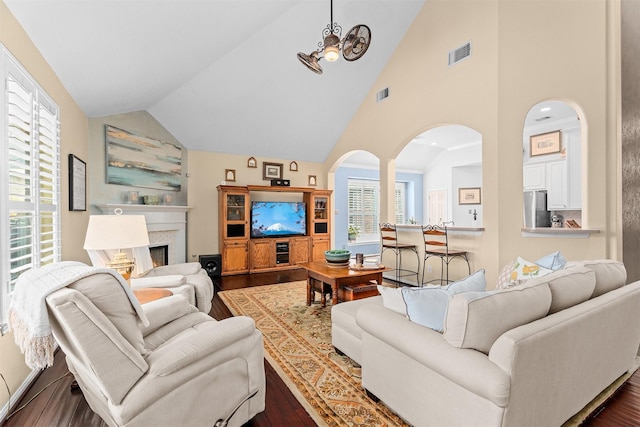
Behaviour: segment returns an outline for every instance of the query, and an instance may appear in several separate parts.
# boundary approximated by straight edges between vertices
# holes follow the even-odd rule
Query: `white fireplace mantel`
[[[186,215],[190,207],[186,206],[158,205],[118,204],[95,204],[104,214],[114,214],[116,209],[122,209],[122,214],[129,215],[144,215],[150,237],[150,241],[154,242],[151,237],[153,233],[171,233],[175,234],[175,248],[170,248],[169,258],[171,264],[176,263],[186,263]],[[164,243],[174,243],[170,238],[171,242],[161,242]]]

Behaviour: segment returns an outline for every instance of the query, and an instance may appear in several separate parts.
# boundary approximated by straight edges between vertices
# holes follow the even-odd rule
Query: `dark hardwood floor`
[[[43,371],[16,407],[27,405],[4,422],[3,427],[46,427],[57,426],[80,427],[106,427],[106,423],[91,411],[80,391],[69,391],[73,378],[68,373],[63,353],[58,351],[55,358],[54,366]],[[266,396],[266,410],[247,423],[246,427],[316,426],[313,421],[291,393],[270,365],[265,361],[267,391]],[[584,426],[605,427],[640,426],[640,370],[608,401],[596,416],[586,422]],[[216,282],[216,291],[292,281],[306,279],[305,271],[300,269],[273,273],[267,273],[224,277]],[[210,315],[219,320],[230,317],[231,313],[218,297],[214,299]],[[188,426],[187,419],[184,426]]]

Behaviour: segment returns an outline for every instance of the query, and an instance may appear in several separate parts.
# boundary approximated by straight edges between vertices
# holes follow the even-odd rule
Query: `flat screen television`
[[[306,235],[306,205],[302,202],[280,202],[258,201],[252,201],[251,208],[251,232],[250,234],[252,238],[270,237],[280,237],[302,235]]]

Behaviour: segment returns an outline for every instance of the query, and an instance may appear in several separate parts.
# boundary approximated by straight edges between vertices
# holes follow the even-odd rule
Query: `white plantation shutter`
[[[348,179],[348,218],[349,224],[358,227],[360,232],[356,242],[379,242],[379,181],[369,180]],[[406,219],[406,184],[397,181],[395,191],[395,212],[396,223],[400,224],[404,224]]]
[[[406,184],[404,183],[396,182],[395,187],[394,201],[395,209],[395,220],[396,224],[406,224],[406,196],[405,198],[406,190],[405,192]]]
[[[18,275],[28,269],[60,261],[60,136],[58,108],[37,84],[9,53],[3,48],[1,62],[3,101],[0,108],[2,129],[0,144],[2,148],[2,194],[0,202],[0,220],[3,230],[8,230],[7,234],[1,233],[0,244],[4,267],[0,269],[3,283],[0,308],[1,320],[5,321],[9,298]]]
[[[348,220],[350,225],[356,226],[361,231],[356,241],[360,242],[377,241],[379,238],[378,221],[379,203],[378,205],[379,191],[379,182],[366,180],[348,179],[348,203],[349,215]]]

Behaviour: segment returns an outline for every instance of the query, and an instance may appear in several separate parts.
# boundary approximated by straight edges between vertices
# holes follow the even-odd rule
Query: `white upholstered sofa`
[[[332,336],[334,346],[362,365],[362,386],[411,424],[419,426],[559,426],[578,412],[604,389],[634,366],[640,339],[640,281],[626,285],[626,270],[620,262],[607,260],[570,263],[566,268],[506,290],[483,293],[461,293],[450,297],[442,333],[412,322],[405,316],[382,306],[382,296],[338,304],[332,308]]]

